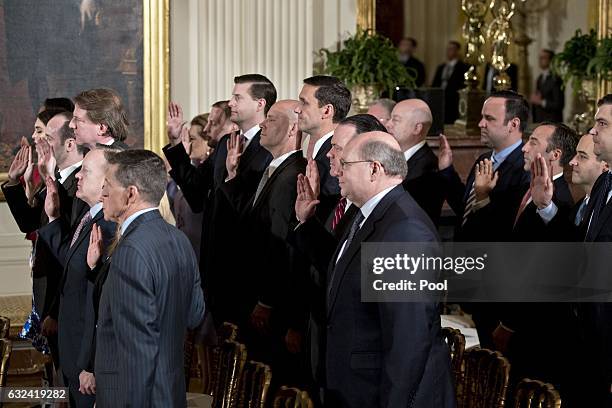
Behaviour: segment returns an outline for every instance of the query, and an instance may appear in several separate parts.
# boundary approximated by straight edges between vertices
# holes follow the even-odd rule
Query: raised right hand
[[[441,134],[439,136],[439,142],[438,165],[438,169],[441,171],[449,167],[453,164],[453,157],[452,150],[448,141],[445,135]]]
[[[45,212],[49,219],[49,223],[60,217],[60,202],[57,187],[55,181],[51,177],[47,176],[45,182],[47,189],[44,206]]]
[[[87,263],[89,268],[93,270],[96,266],[101,256],[102,252],[102,247],[103,239],[101,229],[98,225],[94,223],[90,235],[89,245],[87,255]]]
[[[12,162],[8,172],[8,178],[10,184],[15,184],[19,182],[19,178],[24,175],[27,169],[28,163],[29,158],[31,154],[31,146],[22,146],[16,155]]]
[[[168,108],[167,132],[170,144],[174,146],[181,142],[181,130],[183,123],[183,113],[182,109],[180,105],[174,102],[170,102]]]
[[[312,190],[310,182],[307,177],[299,173],[297,181],[297,195],[295,205],[296,218],[302,223],[313,216],[314,216],[316,209],[316,205],[320,202]]]

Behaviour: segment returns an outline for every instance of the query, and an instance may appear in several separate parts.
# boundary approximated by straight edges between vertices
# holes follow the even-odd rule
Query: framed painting
[[[45,99],[51,97],[73,97],[82,90],[99,87],[114,88],[121,96],[129,117],[130,131],[127,142],[130,146],[146,148],[160,153],[165,140],[165,116],[169,92],[169,0],[128,0],[119,2],[108,0],[0,0],[0,183],[4,181],[21,138],[32,134],[36,115]]]

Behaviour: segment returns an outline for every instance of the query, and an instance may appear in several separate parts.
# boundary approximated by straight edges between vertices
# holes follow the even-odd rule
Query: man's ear
[[[137,187],[132,185],[131,185],[127,187],[128,197],[128,204],[132,204],[138,201],[140,195]]]
[[[101,124],[97,124],[98,130],[98,134],[99,136],[103,136],[107,135],[109,129],[108,125],[100,123]]]
[[[326,104],[321,108],[322,110],[322,119],[333,119],[334,113],[335,115],[335,110],[332,104]]]

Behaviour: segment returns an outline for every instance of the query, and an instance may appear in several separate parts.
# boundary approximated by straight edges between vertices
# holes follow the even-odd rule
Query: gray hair
[[[146,150],[135,149],[120,151],[115,153],[105,152],[105,156],[109,165],[116,165],[117,167],[114,177],[124,188],[131,186],[135,186],[145,202],[158,206],[161,199],[166,189],[167,177],[165,165],[162,159],[156,153]]]
[[[406,177],[407,171],[407,163],[403,154],[400,150],[394,148],[387,143],[379,141],[370,141],[365,143],[364,143],[361,149],[361,154],[364,159],[380,162],[385,171],[386,174],[390,176],[401,176],[402,179]]]
[[[392,111],[396,104],[396,102],[391,99],[387,98],[380,98],[370,105],[370,106],[379,105],[388,112],[389,116],[391,116]]]

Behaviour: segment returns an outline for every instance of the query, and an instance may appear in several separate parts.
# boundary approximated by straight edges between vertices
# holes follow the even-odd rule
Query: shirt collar
[[[458,60],[459,59],[454,59],[452,60],[447,62],[447,66],[448,65],[452,67],[453,67],[457,64]]]
[[[426,144],[426,140],[424,140],[411,147],[407,150],[404,153],[405,160],[407,161],[422,147]]]
[[[59,179],[58,181],[62,184],[64,183],[69,175],[73,173],[74,170],[82,165],[83,160],[80,161],[59,171]]]
[[[114,138],[110,138],[109,140],[105,142],[101,142],[100,144],[107,146],[111,146],[114,142],[115,144],[115,140]]]
[[[294,150],[280,156],[276,158],[271,161],[268,167],[272,169],[272,173],[268,174],[270,175],[288,158],[298,150]]]
[[[563,176],[565,174],[562,172],[560,173],[559,173],[553,176],[552,180],[555,181]]]
[[[139,216],[145,213],[156,210],[159,208],[157,207],[150,207],[152,208],[147,208],[136,212],[127,218],[121,225],[121,235],[123,235],[130,224]]]
[[[332,130],[320,138],[315,144],[313,150],[313,160],[317,155],[323,144],[329,139],[333,136],[333,130]]]
[[[94,205],[95,206],[90,207],[89,212],[92,219],[94,218],[103,207],[103,203],[101,202],[99,202]]]
[[[522,141],[520,139],[512,145],[508,147],[497,153],[493,151],[492,156],[491,154],[491,159],[494,163],[494,167],[495,169],[499,167],[505,160],[517,147],[521,145]]]
[[[360,228],[363,224],[371,214],[376,207],[380,202],[392,189],[397,186],[392,186],[380,192],[368,200],[361,208],[361,212],[364,217],[364,219],[360,226]]]
[[[242,134],[242,136],[243,134],[249,143],[258,132],[259,132],[260,128],[259,124],[257,124]]]

